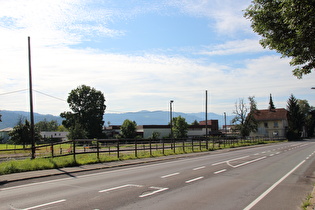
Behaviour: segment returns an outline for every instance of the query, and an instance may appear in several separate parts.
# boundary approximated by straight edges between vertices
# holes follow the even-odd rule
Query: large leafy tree
[[[128,138],[131,139],[136,137],[136,127],[137,125],[135,121],[132,121],[128,119],[126,119],[123,123],[121,127],[121,131],[124,138]]]
[[[255,100],[254,97],[249,97],[250,105],[249,109],[243,99],[239,99],[239,100],[240,101],[235,103],[235,109],[232,113],[236,116],[232,119],[232,123],[236,123],[235,128],[235,129],[239,131],[241,136],[244,137],[249,136],[251,132],[253,132],[257,131],[258,126],[257,122],[254,117],[254,114],[257,110],[257,105]]]
[[[183,138],[187,137],[188,127],[188,122],[187,124],[186,119],[180,116],[176,117],[174,117],[172,121],[173,123],[172,130],[173,128],[173,137],[176,138]]]
[[[307,100],[299,100],[298,98],[297,102],[300,108],[300,110],[304,118],[304,122],[303,124],[308,137],[312,137],[314,133],[315,121],[315,111],[314,107],[310,106]]]
[[[287,103],[288,117],[288,129],[287,136],[288,140],[292,141],[293,140],[299,140],[301,137],[302,131],[303,129],[304,117],[300,107],[298,101],[294,96],[292,93]]]
[[[88,86],[83,85],[71,91],[68,97],[67,101],[72,112],[65,112],[61,113],[61,117],[66,119],[61,123],[70,131],[70,135],[72,138],[102,138],[103,134],[102,133],[103,123],[104,125],[103,117],[106,107],[105,102],[105,98],[102,92]]]
[[[39,122],[35,124],[35,128],[39,130],[40,131],[56,131],[58,130],[58,126],[59,126],[58,122],[54,120],[50,121],[47,121],[45,118],[44,120]]]
[[[292,58],[290,64],[297,67],[293,71],[294,75],[301,79],[303,75],[311,73],[315,66],[315,15],[315,6],[314,1],[306,0],[252,0],[252,4],[246,9],[245,16],[246,18],[250,19],[253,30],[264,38],[260,42],[263,47],[267,47],[272,50],[275,50],[283,55],[283,57],[288,57]]]
[[[19,122],[17,126],[15,126],[11,132],[9,134],[11,138],[10,141],[15,144],[21,144],[25,146],[25,145],[32,144],[31,126],[29,121],[25,120],[25,123]],[[34,131],[34,138],[35,142],[39,141],[40,139],[40,134],[38,130],[36,128]]]

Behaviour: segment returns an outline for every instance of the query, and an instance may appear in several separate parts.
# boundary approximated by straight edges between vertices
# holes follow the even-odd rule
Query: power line
[[[21,90],[13,91],[4,93],[0,93],[0,97],[2,95],[7,95],[16,93],[21,92],[28,90],[29,89],[23,89]]]
[[[62,101],[67,102],[66,100],[53,96],[39,91],[35,90],[34,91],[36,92],[46,96],[49,97]]]

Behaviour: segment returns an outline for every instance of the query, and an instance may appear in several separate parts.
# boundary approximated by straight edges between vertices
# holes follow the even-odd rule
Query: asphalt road
[[[128,209],[148,209],[152,210],[159,209],[178,209],[182,210],[189,209],[225,209],[269,209],[300,209],[301,203],[312,190],[315,176],[315,142],[307,141],[303,142],[294,142],[275,144],[258,147],[226,152],[176,160],[113,170],[38,182],[35,179],[32,183],[4,188],[0,188],[0,209],[23,209],[27,210],[34,209]]]

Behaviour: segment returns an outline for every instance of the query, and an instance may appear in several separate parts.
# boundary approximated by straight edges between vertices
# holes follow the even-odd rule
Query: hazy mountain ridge
[[[143,110],[138,112],[116,113],[105,113],[104,118],[105,125],[108,126],[108,122],[110,122],[110,125],[121,125],[125,119],[128,119],[134,121],[139,125],[167,125],[170,120],[170,113],[167,111],[147,111]],[[1,110],[0,113],[2,116],[2,122],[0,122],[0,129],[16,126],[19,119],[25,119],[29,120],[30,116],[29,112],[17,111],[11,111]],[[173,117],[181,116],[185,118],[188,123],[193,123],[196,119],[198,122],[205,120],[205,113],[202,112],[198,113],[189,113],[173,112]],[[35,123],[42,121],[46,119],[47,121],[56,120],[60,125],[64,119],[59,116],[49,115],[34,113],[34,119]],[[224,116],[213,113],[208,113],[208,120],[213,119],[219,120],[219,125],[221,128],[224,123]],[[229,124],[233,116],[227,116],[227,124]]]

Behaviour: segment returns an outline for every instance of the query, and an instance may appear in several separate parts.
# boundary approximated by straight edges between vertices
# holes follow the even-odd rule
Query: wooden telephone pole
[[[31,136],[31,149],[32,153],[31,155],[31,159],[35,159],[35,139],[34,122],[33,104],[33,97],[32,82],[32,78],[31,61],[31,52],[30,41],[30,37],[28,37],[28,49],[29,67],[29,85],[30,103],[30,120],[31,128],[30,126]]]

